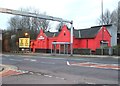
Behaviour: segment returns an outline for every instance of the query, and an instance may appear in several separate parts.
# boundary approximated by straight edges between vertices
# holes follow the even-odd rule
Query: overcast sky
[[[74,24],[74,27],[77,29],[82,29],[97,25],[97,19],[101,14],[101,0],[0,0],[0,7],[5,8],[13,9],[17,10],[21,8],[25,8],[32,7],[38,9],[41,13],[46,12],[47,15],[49,15],[53,16],[58,17],[69,20],[73,20]],[[117,8],[118,4],[118,1],[120,0],[103,0],[104,2],[104,12],[107,8],[108,9],[112,12],[113,10]],[[8,24],[7,23],[10,17],[10,15],[6,14],[4,14],[0,13],[0,28],[4,29],[7,28]]]

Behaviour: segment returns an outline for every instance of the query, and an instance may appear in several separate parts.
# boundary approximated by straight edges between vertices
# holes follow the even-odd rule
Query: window
[[[108,47],[108,42],[104,41],[100,41],[100,44],[101,48],[104,47]]]
[[[64,36],[66,36],[66,33],[64,33]]]
[[[64,30],[64,32],[64,37],[66,34]]]

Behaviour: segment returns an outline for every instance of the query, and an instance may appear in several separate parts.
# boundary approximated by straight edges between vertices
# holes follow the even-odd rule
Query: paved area
[[[9,84],[24,83],[22,82],[31,83],[44,83],[42,84],[51,83],[84,83],[82,84],[88,83],[86,84],[90,83],[94,84],[95,83],[109,83],[113,84],[114,83],[118,83],[117,79],[118,79],[117,73],[119,73],[115,70],[108,70],[85,67],[78,67],[79,65],[85,66],[88,65],[86,66],[93,64],[87,63],[91,61],[88,61],[93,59],[94,64],[97,59],[102,61],[107,60],[107,61],[109,60],[114,62],[113,60],[117,61],[117,59],[112,59],[104,58],[106,59],[90,58],[92,59],[88,58],[89,59],[85,58],[73,59],[73,57],[69,59],[69,61],[67,58],[66,60],[66,56],[62,58],[63,57],[56,56],[56,57],[46,54],[39,54],[34,56],[30,55],[16,55],[10,54],[12,55],[7,54],[3,54],[3,56],[2,63],[7,64],[5,68],[9,66],[12,67],[11,65],[14,65],[18,67],[18,68],[15,67],[16,69],[5,72],[4,73],[2,77],[3,79],[3,83]],[[70,62],[70,66],[67,66],[66,63],[67,60]],[[82,62],[86,62],[86,63],[83,63],[83,65]],[[80,61],[81,63],[82,64],[79,64]],[[117,63],[113,63],[111,64],[115,64]],[[8,68],[6,69],[10,69],[12,68]],[[50,56],[50,58],[47,57]],[[67,57],[68,59],[69,56]],[[71,63],[74,62],[76,63]],[[107,62],[106,64],[108,64]],[[11,75],[13,76],[10,76]]]
[[[81,66],[86,67],[99,68],[110,69],[119,70],[120,68],[120,66],[117,64],[107,64],[109,63],[105,64],[96,63],[94,62],[95,63],[87,62],[81,62],[83,63],[79,62],[74,63],[76,62],[73,63],[71,62],[69,63],[68,64],[68,65],[75,66]],[[21,55],[24,56],[23,57],[37,56],[41,56],[39,57],[43,56],[47,56],[47,57],[51,56],[51,55],[52,54],[38,53],[25,53]],[[101,58],[106,58],[104,57],[108,58],[109,57],[110,58],[109,56],[101,56],[97,57],[99,56],[97,55],[73,55],[75,56],[71,56],[73,58],[76,57],[78,58],[79,57],[85,58],[83,57],[87,58],[85,57],[89,58],[93,57],[97,58],[98,57],[99,58],[100,57]],[[60,57],[66,58],[67,56],[67,58],[71,57],[68,55],[61,55],[57,54],[56,56],[52,56],[53,58],[55,57],[56,58],[60,58],[58,57],[62,58]],[[26,60],[35,61],[35,62],[38,60],[34,59],[24,59]],[[111,58],[113,58],[117,57],[115,58],[119,58],[119,56],[111,56]],[[10,59],[11,60],[17,61],[21,61],[22,60]],[[17,54],[18,55],[20,55],[20,54],[21,53]],[[16,55],[15,53],[14,55]]]
[[[120,66],[119,66],[115,64],[102,64],[98,63],[100,64],[96,63],[87,62],[77,63],[71,63],[67,62],[67,65],[76,66],[80,66],[89,67],[96,68],[109,69],[120,70]]]
[[[10,76],[11,75],[15,75],[22,74],[22,72],[18,70],[19,69],[15,66],[10,65],[6,65],[0,64],[1,71],[0,72],[0,77]]]
[[[0,72],[4,70],[4,67],[0,66]]]
[[[47,72],[46,70],[47,73],[37,72],[33,72],[23,71],[17,70],[15,66],[11,66],[10,64],[9,66],[3,65],[9,68],[7,68],[7,71],[8,72],[3,72],[3,77],[2,75],[3,81],[1,81],[5,84],[20,84],[24,82],[24,84],[37,84],[35,83],[40,84],[54,84],[52,83],[57,84],[62,84],[60,83],[65,84],[96,84],[93,82],[105,83],[103,84],[108,83],[113,84],[112,83],[114,82],[110,81],[112,82],[110,83],[108,80],[101,80],[93,78],[85,77],[82,76],[80,77],[76,75],[70,75],[63,73],[59,73],[59,75],[56,73],[54,73],[54,76],[52,73],[48,73],[48,70]],[[8,70],[9,69],[11,69],[12,67],[12,70]],[[45,72],[45,70],[43,71]]]

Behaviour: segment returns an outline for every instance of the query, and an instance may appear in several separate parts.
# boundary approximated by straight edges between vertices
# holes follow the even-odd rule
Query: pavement
[[[67,57],[73,57],[71,58],[76,57],[78,58],[79,57],[99,57],[104,58],[109,57],[109,56],[105,56],[91,55],[72,55],[74,56],[66,55],[58,55],[60,54],[54,55],[43,53],[22,53],[24,54],[20,53],[15,54],[11,53],[8,53],[9,56],[9,54],[12,55],[22,55],[37,56],[48,56],[52,57],[50,56],[54,57],[58,58],[56,57],[60,58],[58,57],[64,57],[62,58]],[[6,65],[0,64],[0,77],[3,77],[13,75],[17,75],[15,74],[19,75],[17,74],[24,74],[22,73],[21,73],[17,67],[10,65]],[[36,76],[36,77],[35,76],[31,75],[32,76],[27,76],[27,79],[29,77],[31,77],[29,78],[34,77],[36,78],[31,79],[29,80],[35,80],[36,82],[36,80],[40,81],[40,80],[37,76],[39,75]],[[41,76],[39,77],[44,77],[41,79],[42,82],[43,79],[44,78],[47,76],[48,77],[49,77],[49,78],[45,79],[47,80],[48,79],[50,78],[50,80],[52,79],[50,77],[52,77],[48,75],[45,75],[43,76],[45,77]],[[25,76],[19,76],[23,78],[22,82],[26,80],[26,77],[25,78],[26,74]],[[112,58],[118,58],[120,57],[114,56],[110,56]],[[80,65],[76,64],[71,64],[71,65],[75,66],[73,65],[79,65],[77,66],[81,65],[80,66],[83,64],[78,64]],[[63,76],[62,78],[59,78],[63,80]],[[16,84],[17,79],[15,82]],[[67,77],[70,75],[66,76]],[[82,78],[78,79],[79,80]],[[48,82],[49,83],[52,81]],[[89,65],[88,63],[87,65]],[[56,78],[58,78],[57,76]],[[73,81],[72,79],[71,81]],[[11,80],[11,77],[10,78]],[[37,78],[39,79],[36,79]]]
[[[23,72],[20,72],[16,66],[10,65],[6,65],[0,64],[0,77],[2,77],[12,75],[21,74]]]
[[[15,66],[10,65],[6,65],[0,64],[0,72],[7,70],[16,70],[19,69]]]
[[[10,54],[14,55],[12,54],[19,55],[24,55],[37,56],[51,56],[55,57],[53,56],[57,57],[55,56],[60,57],[78,57],[76,58],[81,57],[86,57],[91,58],[89,57],[98,58],[109,58],[107,57],[112,58],[119,59],[120,57],[120,56],[116,56],[104,55],[87,55],[73,54],[72,56],[69,54],[58,54],[54,55],[56,54],[46,53],[31,53],[33,52],[29,53],[30,52],[26,53],[4,53],[6,54]]]

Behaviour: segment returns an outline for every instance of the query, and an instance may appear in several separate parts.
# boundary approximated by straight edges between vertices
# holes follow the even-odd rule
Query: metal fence
[[[113,55],[120,56],[120,48],[104,48],[103,51],[103,55]],[[102,51],[102,49],[96,49],[96,55],[101,55]]]

